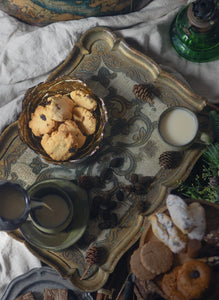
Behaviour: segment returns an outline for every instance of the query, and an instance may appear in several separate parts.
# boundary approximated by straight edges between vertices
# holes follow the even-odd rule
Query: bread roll
[[[206,217],[204,208],[197,202],[196,202],[189,204],[189,211],[191,212],[193,221],[193,229],[188,233],[188,237],[191,239],[196,239],[200,241],[202,240],[205,234],[206,226]]]
[[[194,227],[192,214],[189,209],[188,206],[183,199],[182,200],[179,196],[170,194],[167,198],[166,201],[166,205],[170,215],[173,222],[184,234],[188,234],[193,228]]]
[[[152,226],[152,230],[155,236],[167,246],[169,247],[172,252],[177,253],[178,253],[184,249],[185,249],[186,245],[186,241],[187,239],[185,235],[181,233],[179,229],[175,226],[170,218],[170,217],[163,213],[155,213],[149,217]]]

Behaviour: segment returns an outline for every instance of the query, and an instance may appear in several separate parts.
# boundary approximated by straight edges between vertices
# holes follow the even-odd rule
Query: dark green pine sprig
[[[180,195],[188,197],[192,199],[203,199],[215,203],[219,204],[219,114],[215,111],[210,111],[210,125],[212,130],[213,136],[213,142],[209,145],[207,147],[200,158],[197,164],[200,167],[195,171],[197,172],[190,175],[185,182],[180,182],[176,192]]]

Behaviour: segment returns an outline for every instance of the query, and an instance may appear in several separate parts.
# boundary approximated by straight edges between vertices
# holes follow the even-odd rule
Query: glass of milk
[[[161,114],[158,124],[158,130],[160,135],[165,142],[170,145],[174,147],[187,147],[191,145],[197,138],[199,130],[199,124],[198,119],[195,113],[189,109],[185,107],[178,106],[174,106],[167,109]]]

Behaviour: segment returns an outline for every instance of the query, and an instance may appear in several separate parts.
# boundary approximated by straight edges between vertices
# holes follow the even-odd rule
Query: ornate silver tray
[[[122,201],[118,201],[115,211],[119,221],[117,227],[101,230],[98,226],[98,219],[90,219],[86,231],[80,240],[72,246],[59,252],[36,247],[25,241],[19,230],[10,233],[11,236],[25,243],[28,248],[43,261],[54,268],[81,290],[92,291],[100,289],[105,283],[123,254],[138,240],[142,233],[144,216],[140,214],[137,206],[138,200],[144,200],[147,204],[147,210],[144,215],[148,215],[163,204],[166,196],[172,189],[176,188],[180,181],[186,179],[203,150],[203,145],[195,144],[183,153],[183,158],[180,164],[176,169],[166,170],[161,168],[158,161],[161,153],[172,149],[160,139],[157,128],[159,116],[168,106],[181,105],[191,108],[200,116],[201,126],[205,127],[208,123],[206,117],[201,112],[206,104],[206,99],[197,95],[183,83],[169,73],[164,71],[150,58],[135,50],[108,28],[97,27],[89,30],[84,34],[66,59],[49,77],[46,81],[50,81],[60,76],[66,75],[78,78],[86,82],[93,90],[96,95],[104,99],[108,113],[109,121],[106,127],[103,142],[97,155],[91,160],[83,164],[77,165],[69,163],[61,165],[55,165],[45,162],[23,143],[19,139],[16,122],[9,126],[3,133],[0,139],[1,146],[0,155],[0,178],[16,181],[26,188],[39,181],[51,178],[60,178],[70,180],[74,180],[83,174],[95,176],[100,174],[103,169],[109,167],[109,161],[114,157],[121,157],[125,160],[121,167],[114,169],[112,178],[106,182],[104,188],[96,188],[92,189],[89,196],[91,200],[94,195],[106,191],[111,192],[115,200],[115,194],[118,189],[129,184],[132,173],[154,176],[154,179],[146,195],[138,195],[132,193]],[[80,281],[80,277],[86,268],[85,253],[91,243],[98,247],[104,248],[106,253],[105,260],[98,264],[93,265],[85,279]],[[143,83],[152,84],[159,92],[159,96],[153,97],[153,103],[143,102],[137,99],[132,91],[133,85]]]

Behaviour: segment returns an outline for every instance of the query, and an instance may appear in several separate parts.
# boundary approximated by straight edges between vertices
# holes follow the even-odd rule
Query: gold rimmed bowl
[[[61,164],[66,162],[77,163],[83,162],[87,159],[92,157],[99,149],[101,140],[103,139],[104,129],[108,119],[105,105],[103,99],[97,96],[93,93],[91,88],[86,85],[83,81],[67,76],[62,76],[50,82],[43,82],[32,88],[27,91],[23,100],[22,111],[18,120],[18,130],[21,140],[39,155],[43,157],[48,163]],[[29,122],[31,119],[31,115],[39,105],[45,106],[49,97],[59,94],[64,95],[69,95],[74,90],[81,90],[95,99],[97,103],[97,107],[93,114],[96,120],[96,129],[94,133],[86,138],[86,141],[84,145],[66,161],[57,161],[51,158],[46,152],[41,145],[41,138],[34,135],[29,127]]]

